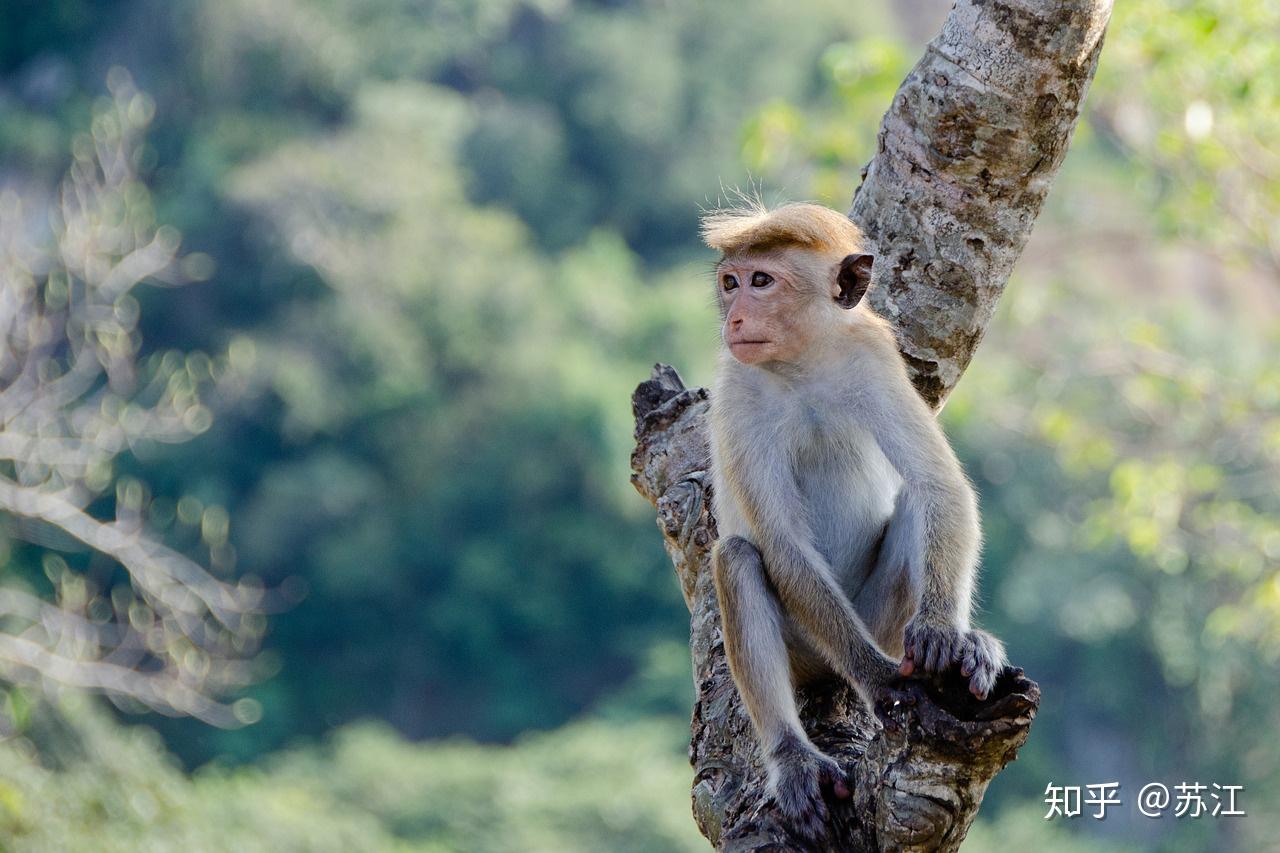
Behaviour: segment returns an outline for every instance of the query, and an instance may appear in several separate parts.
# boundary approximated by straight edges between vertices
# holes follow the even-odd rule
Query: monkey
[[[770,209],[754,203],[702,216],[703,241],[722,254],[715,271],[722,340],[711,397],[710,428],[712,503],[720,535],[711,560],[729,667],[757,734],[771,797],[800,833],[817,837],[828,819],[824,790],[846,799],[849,784],[839,765],[811,742],[800,724],[794,688],[825,678],[843,677],[866,703],[895,677],[937,673],[958,665],[975,697],[985,700],[1006,660],[1001,642],[969,624],[981,538],[976,494],[929,407],[914,389],[889,324],[862,300],[872,281],[874,258],[860,229],[843,214],[817,204],[793,203]]]

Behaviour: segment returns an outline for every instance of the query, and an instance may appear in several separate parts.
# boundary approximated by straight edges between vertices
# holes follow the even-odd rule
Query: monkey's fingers
[[[784,808],[784,812],[790,821],[793,829],[802,837],[811,841],[819,839],[826,833],[829,817],[827,809],[820,797],[806,809],[793,813]]]
[[[970,690],[979,700],[985,700],[992,690],[1003,667],[1003,656],[988,653],[979,643],[978,648],[977,663],[970,679]]]
[[[1004,664],[1003,649],[999,641],[985,632],[978,630],[973,630],[966,639],[966,647],[961,666],[962,673],[970,679],[970,692],[980,700],[985,700],[990,693]]]

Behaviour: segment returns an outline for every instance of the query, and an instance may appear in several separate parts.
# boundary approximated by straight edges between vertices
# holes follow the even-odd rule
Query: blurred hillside
[[[113,86],[135,87],[148,123],[131,204],[151,223],[180,231],[191,284],[137,291],[143,359],[176,350],[234,366],[238,382],[207,399],[211,421],[185,444],[141,443],[117,459],[110,477],[138,488],[108,489],[93,509],[108,517],[127,493],[149,531],[218,572],[306,594],[267,622],[259,680],[243,692],[261,721],[236,729],[78,705],[56,711],[28,687],[1,687],[11,737],[0,745],[0,845],[25,850],[177,848],[192,849],[702,849],[689,817],[683,743],[690,698],[685,611],[647,507],[628,487],[629,393],[656,359],[674,363],[691,382],[707,382],[717,331],[695,219],[725,188],[760,183],[768,200],[809,198],[845,208],[884,107],[948,4],[761,0],[737,6],[646,2],[347,0],[17,0],[0,29],[0,189],[23,199],[34,234],[77,145],[101,131]],[[1280,829],[1280,686],[1280,513],[1275,488],[1280,465],[1280,225],[1280,77],[1280,12],[1269,2],[1134,0],[1117,9],[1084,125],[989,335],[943,417],[982,498],[987,537],[982,618],[1044,689],[1042,715],[1022,756],[993,785],[967,848],[1262,850]],[[1131,804],[1146,781],[1244,784],[1247,818],[1147,820]],[[51,599],[62,593],[48,560],[52,543],[10,523],[0,527],[0,584]],[[1105,821],[1043,822],[1045,785],[1122,781],[1127,807]],[[97,579],[102,601],[122,579],[73,547],[58,570]]]

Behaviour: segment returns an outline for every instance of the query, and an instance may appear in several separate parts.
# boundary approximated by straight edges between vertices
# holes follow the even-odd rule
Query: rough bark
[[[877,154],[864,170],[864,181],[855,193],[850,216],[874,243],[877,251],[875,286],[868,295],[874,308],[896,325],[901,350],[922,397],[939,408],[970,361],[1061,164],[1095,70],[1112,0],[996,2],[992,0],[959,0],[941,30],[900,87],[879,129]]]
[[[900,347],[921,396],[939,408],[969,362],[1066,152],[1100,51],[1111,0],[995,2],[991,0],[958,0],[938,37],[901,86],[880,128],[878,153],[864,171],[850,214],[874,243],[878,262],[871,304],[897,328]],[[802,718],[816,743],[853,772],[853,798],[834,807],[827,838],[808,846],[794,837],[766,797],[756,741],[727,667],[708,556],[716,535],[709,478],[705,417],[711,402],[705,389],[686,389],[673,369],[660,364],[633,395],[637,445],[632,458],[633,484],[658,509],[658,523],[691,613],[691,647],[697,696],[692,722],[693,812],[701,832],[720,850],[957,850],[993,776],[1016,756],[1038,708],[1039,688],[1016,668],[1006,670],[987,702],[972,700],[959,677],[939,681],[903,680],[881,695],[872,714],[846,686],[834,684],[801,692]]]

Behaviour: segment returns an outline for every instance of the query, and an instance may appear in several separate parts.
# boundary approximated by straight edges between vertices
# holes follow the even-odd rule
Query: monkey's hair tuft
[[[843,214],[821,205],[809,203],[789,203],[770,210],[757,200],[745,198],[742,206],[708,211],[701,219],[701,236],[709,247],[728,255],[754,251],[763,251],[786,246],[798,246],[825,252],[847,254],[863,250],[866,241],[860,229]]]

